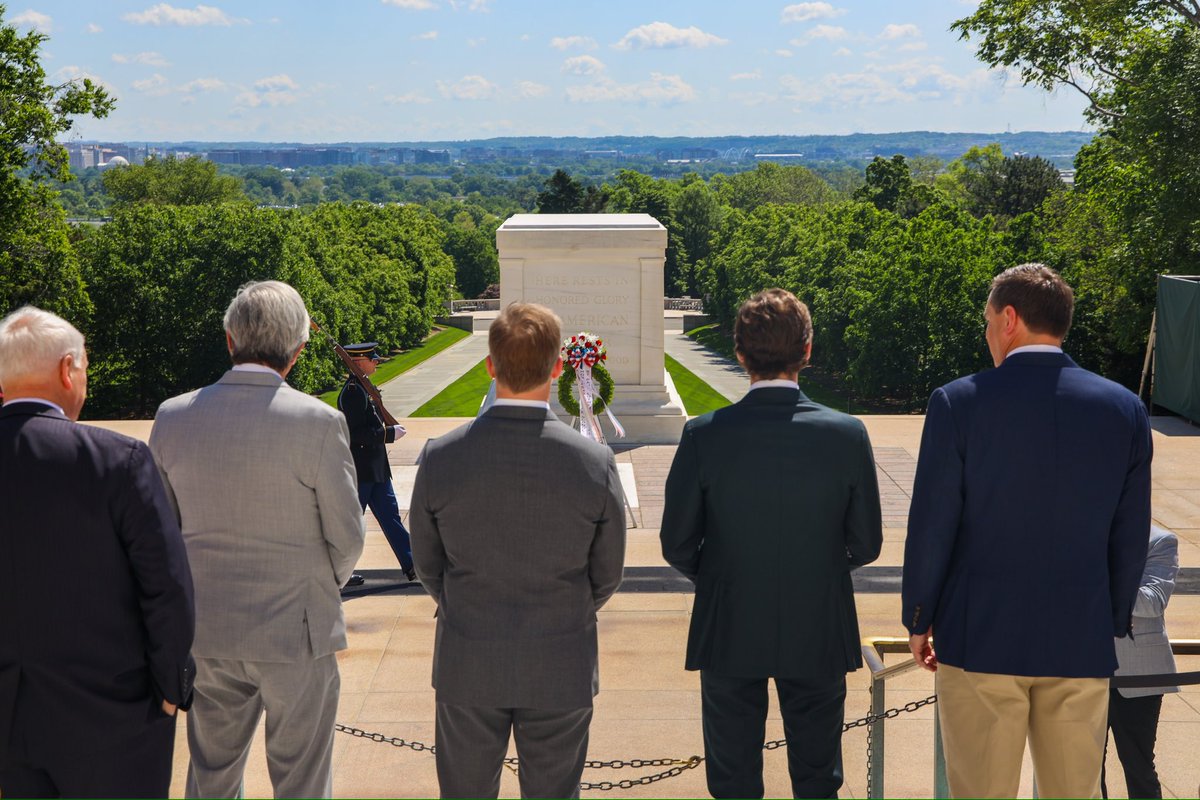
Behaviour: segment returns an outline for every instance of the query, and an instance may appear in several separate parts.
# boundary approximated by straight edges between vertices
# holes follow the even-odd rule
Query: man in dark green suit
[[[797,376],[811,354],[812,324],[807,307],[787,291],[771,288],[742,304],[735,326],[735,352],[752,379],[749,393],[740,402],[687,422],[668,478],[661,538],[664,559],[697,584],[685,668],[700,671],[708,789],[716,797],[763,797],[762,752],[768,703],[768,679],[775,679],[788,747],[789,770],[795,797],[834,797],[842,784],[841,739],[847,673],[861,666],[859,635],[850,571],[878,558],[882,542],[880,499],[870,440],[861,421],[810,401],[799,389]]]

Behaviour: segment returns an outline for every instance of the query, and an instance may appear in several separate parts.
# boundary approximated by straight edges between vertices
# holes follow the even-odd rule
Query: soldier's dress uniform
[[[392,476],[385,445],[393,442],[405,433],[403,426],[386,426],[375,403],[354,377],[350,375],[338,396],[337,405],[345,416],[349,427],[351,449],[356,471],[360,504],[364,511],[369,506],[409,581],[416,579],[413,563],[409,533],[402,522],[398,503],[391,480]],[[352,356],[372,357],[377,343],[360,343],[345,346],[346,352]]]

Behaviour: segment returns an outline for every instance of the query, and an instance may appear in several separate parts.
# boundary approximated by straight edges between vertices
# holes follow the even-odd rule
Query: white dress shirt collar
[[[532,408],[540,408],[550,412],[550,406],[548,401],[525,400],[521,399],[503,398],[497,398],[492,402],[492,407],[506,406]]]
[[[769,379],[752,382],[749,389],[751,391],[764,388],[787,388],[799,390],[798,382],[785,379]]]
[[[1006,358],[1015,354],[1022,353],[1063,353],[1062,347],[1044,344],[1032,344],[1015,348],[1007,353]]]

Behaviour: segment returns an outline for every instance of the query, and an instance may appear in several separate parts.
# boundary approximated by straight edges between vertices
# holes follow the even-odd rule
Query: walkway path
[[[385,406],[397,417],[407,417],[468,371],[487,355],[487,333],[478,331],[383,385],[380,389]]]
[[[749,379],[744,369],[738,364],[706,348],[682,333],[667,331],[665,335],[665,352],[731,402],[736,402],[744,396],[749,388]]]

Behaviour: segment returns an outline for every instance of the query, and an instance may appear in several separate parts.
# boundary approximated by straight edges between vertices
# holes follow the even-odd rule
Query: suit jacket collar
[[[535,421],[558,420],[553,412],[538,407],[502,406],[493,406],[480,418],[499,418]]]
[[[0,416],[43,416],[55,419],[68,419],[64,414],[60,413],[57,409],[39,402],[9,402],[0,407]]]
[[[765,387],[748,391],[744,397],[739,401],[739,405],[794,405],[799,402],[808,400],[807,396],[801,390],[788,387]]]
[[[1071,358],[1064,353],[1046,352],[1024,352],[1010,355],[1000,364],[1000,369],[1011,366],[1054,367],[1060,368],[1075,367],[1079,366]]]
[[[231,369],[224,374],[217,383],[222,384],[246,384],[274,388],[280,386],[284,380],[276,373],[269,373],[235,370]]]

